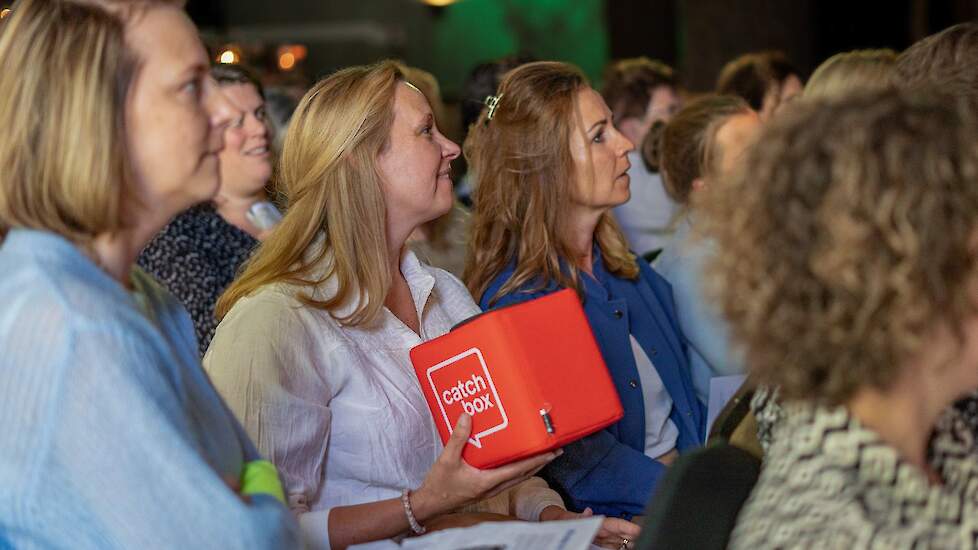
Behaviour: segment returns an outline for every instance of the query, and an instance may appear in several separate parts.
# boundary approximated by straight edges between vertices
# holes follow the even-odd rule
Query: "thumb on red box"
[[[454,454],[461,454],[462,451],[471,433],[472,423],[472,418],[468,413],[461,414],[451,435],[445,446],[446,450]]]

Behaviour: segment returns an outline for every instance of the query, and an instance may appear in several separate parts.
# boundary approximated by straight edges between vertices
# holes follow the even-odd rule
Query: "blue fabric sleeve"
[[[24,546],[36,544],[36,533],[44,533],[45,542],[57,546],[85,548],[297,548],[297,526],[286,508],[269,495],[254,495],[249,505],[229,488],[219,472],[240,473],[240,463],[208,464],[200,448],[203,442],[195,435],[212,425],[181,389],[180,380],[186,374],[165,361],[157,339],[147,330],[126,324],[124,319],[101,319],[83,323],[60,323],[54,318],[35,337],[16,347],[24,353],[44,349],[47,353],[3,360],[12,364],[31,365],[31,369],[3,370],[11,385],[21,388],[19,402],[0,404],[2,415],[35,414],[35,443],[16,445],[25,454],[11,459],[23,461],[23,509],[31,512],[8,520],[21,524]],[[50,334],[60,336],[57,350],[47,349]],[[41,375],[47,389],[40,389],[30,377]],[[26,420],[7,417],[8,421],[18,426],[27,424]],[[210,404],[207,410],[220,410],[219,404]]]
[[[642,514],[660,478],[666,470],[666,466],[627,445],[621,443],[606,429],[564,446],[563,454],[545,467],[541,472],[541,476],[566,496],[569,508],[579,512],[590,506],[595,514],[618,516],[628,519],[635,515]],[[586,498],[575,498],[574,495],[587,495]]]

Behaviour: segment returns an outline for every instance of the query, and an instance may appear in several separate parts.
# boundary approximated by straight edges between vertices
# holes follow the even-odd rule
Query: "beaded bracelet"
[[[410,490],[404,489],[401,494],[401,499],[405,514],[411,529],[416,535],[422,535],[426,532],[426,528],[419,523],[414,515],[410,502]]]

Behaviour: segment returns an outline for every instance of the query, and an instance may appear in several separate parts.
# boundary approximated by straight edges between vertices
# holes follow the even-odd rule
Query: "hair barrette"
[[[487,96],[484,102],[488,109],[486,121],[492,120],[499,103],[503,96],[503,94],[498,95],[500,96],[490,95]]]

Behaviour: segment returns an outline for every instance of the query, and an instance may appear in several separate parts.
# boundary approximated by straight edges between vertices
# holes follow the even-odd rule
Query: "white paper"
[[[591,542],[599,529],[604,519],[601,515],[582,519],[563,521],[539,522],[486,522],[472,527],[449,529],[418,537],[404,539],[400,545],[392,541],[381,541],[373,543],[351,546],[349,550],[412,550],[416,549],[433,550],[588,550],[592,547]]]
[[[731,375],[729,376],[715,377],[710,380],[710,384],[707,413],[708,415],[707,422],[706,437],[708,437],[713,424],[716,418],[722,410],[743,384],[746,379],[746,375]]]

